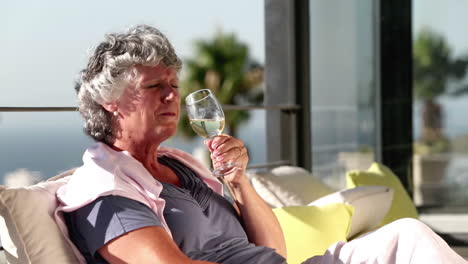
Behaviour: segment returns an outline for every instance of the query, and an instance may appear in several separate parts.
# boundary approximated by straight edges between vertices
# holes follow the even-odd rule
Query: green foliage
[[[211,89],[222,104],[258,103],[263,101],[263,91],[260,85],[263,81],[263,68],[249,58],[249,50],[247,45],[238,40],[234,34],[226,34],[220,31],[216,33],[213,39],[207,40],[199,40],[195,42],[195,57],[185,60],[185,76],[182,81],[181,97],[182,101],[191,92],[201,89]],[[238,126],[249,118],[249,113],[245,111],[231,111],[226,114],[226,127],[229,133],[234,135]],[[179,131],[183,134],[190,137],[195,135],[190,126],[185,115],[181,119],[179,126]]]
[[[413,59],[414,89],[415,95],[418,99],[427,100],[431,100],[447,92],[447,85],[450,80],[458,80],[464,77],[468,63],[467,58],[452,58],[452,50],[445,38],[441,35],[429,29],[423,29],[417,36],[413,44]]]
[[[466,73],[468,62],[468,58],[464,57],[454,58],[452,52],[451,48],[444,36],[426,28],[419,32],[413,44],[413,84],[414,94],[416,98],[423,101],[422,122],[422,131],[420,141],[415,144],[414,149],[415,153],[422,154],[433,154],[447,152],[450,148],[450,142],[445,138],[442,125],[443,121],[442,106],[437,103],[436,98],[444,94],[453,95],[459,95],[468,91],[466,87],[456,87],[456,82],[463,79]]]

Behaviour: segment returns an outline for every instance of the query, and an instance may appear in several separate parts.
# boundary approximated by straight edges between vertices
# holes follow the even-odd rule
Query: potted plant
[[[444,190],[443,181],[450,158],[449,153],[451,148],[450,141],[445,135],[443,128],[444,120],[443,106],[436,100],[442,95],[458,95],[467,91],[467,87],[455,86],[456,82],[464,78],[468,63],[468,57],[453,58],[451,48],[443,36],[426,28],[419,32],[413,44],[413,82],[415,99],[422,104],[421,119],[421,134],[414,144],[413,173],[414,202],[418,205],[434,205],[443,202]]]

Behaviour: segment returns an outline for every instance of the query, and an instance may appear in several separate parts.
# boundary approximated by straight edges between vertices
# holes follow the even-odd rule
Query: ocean
[[[37,175],[42,180],[53,176],[61,172],[81,165],[82,154],[89,145],[93,144],[93,140],[83,133],[81,127],[81,120],[73,113],[6,113],[3,118],[3,126],[0,122],[0,182],[4,185],[4,179],[6,175],[17,172],[22,169]],[[265,114],[263,110],[252,111],[251,119],[240,127],[238,132],[239,138],[243,140],[248,149],[250,158],[250,164],[264,163],[266,154],[265,145]],[[166,141],[163,145],[178,148],[191,153],[198,147],[204,147],[202,137],[196,137],[192,140],[176,136]],[[26,115],[34,115],[31,121],[27,120]],[[26,122],[13,124],[12,120]],[[60,116],[54,120],[53,115]]]
[[[70,168],[81,166],[81,158],[84,151],[93,141],[82,132],[80,115],[75,112],[57,112],[55,113],[0,113],[0,183],[4,184],[5,175],[16,172],[20,169],[24,169],[29,172],[34,172],[41,179],[46,179]],[[243,140],[249,151],[250,163],[252,165],[266,162],[265,110],[253,110],[251,114],[251,119],[241,125],[238,131],[238,137]],[[455,137],[468,134],[468,122],[463,114],[468,112],[468,98],[454,98],[444,97],[441,101],[444,107],[445,115],[445,131],[448,137]],[[198,147],[204,147],[202,143],[203,139],[199,137],[189,140],[177,136],[168,140],[164,145],[178,148],[191,153]],[[464,165],[467,160],[463,158],[457,158],[449,170],[460,179],[459,175],[467,175],[468,169]],[[419,136],[420,124],[419,118],[421,109],[419,104],[415,104],[413,122],[414,128],[413,133],[415,139]],[[327,160],[325,166],[332,165],[336,160]],[[334,133],[320,133],[321,137],[326,137]],[[330,139],[314,139],[324,142]],[[316,137],[320,134],[315,133]],[[348,133],[356,133],[352,131]]]

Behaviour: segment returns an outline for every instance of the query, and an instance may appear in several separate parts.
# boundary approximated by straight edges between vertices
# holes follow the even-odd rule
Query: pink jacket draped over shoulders
[[[126,151],[119,152],[102,143],[96,143],[85,151],[83,158],[83,165],[76,170],[72,175],[67,177],[68,181],[58,189],[56,195],[58,202],[58,206],[53,214],[60,229],[67,239],[80,263],[86,263],[84,258],[68,237],[67,227],[63,216],[63,212],[71,212],[92,202],[99,197],[109,195],[121,196],[138,201],[146,205],[152,209],[160,219],[166,231],[171,235],[170,231],[163,216],[165,201],[159,197],[163,187],[161,183],[152,176],[140,162],[135,159]],[[179,161],[199,175],[202,180],[214,191],[223,196],[223,185],[212,175],[208,169],[188,153],[172,148],[160,146],[156,155],[170,157]]]

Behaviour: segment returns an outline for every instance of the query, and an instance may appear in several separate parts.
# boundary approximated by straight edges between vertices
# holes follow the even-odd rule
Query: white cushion
[[[267,204],[274,208],[288,206],[306,205],[311,202],[323,196],[331,193],[335,191],[330,187],[317,179],[306,170],[300,167],[288,166],[280,166],[268,172],[255,172],[249,171],[248,174],[253,186],[259,195],[265,200]]]
[[[35,185],[27,187],[8,188],[0,185],[0,236],[2,244],[4,248],[6,257],[9,263],[17,264],[34,263],[46,263],[51,264],[78,263],[71,248],[66,241],[54,220],[53,213],[57,205],[55,194],[56,190],[64,183],[66,179],[58,179],[58,180],[39,183]],[[56,178],[60,178],[72,173],[69,171]]]
[[[357,235],[373,230],[382,220],[390,209],[393,198],[393,189],[385,186],[362,186],[350,189],[347,189],[330,194],[315,201],[309,204],[313,206],[322,206],[334,203],[343,203],[352,205],[354,208],[354,213],[352,217],[350,229],[347,238],[351,239]]]

